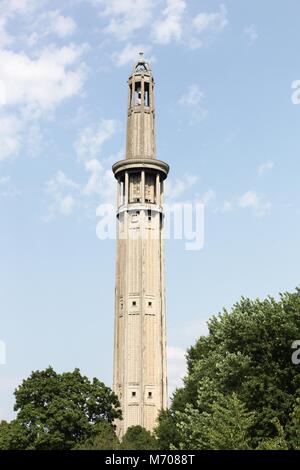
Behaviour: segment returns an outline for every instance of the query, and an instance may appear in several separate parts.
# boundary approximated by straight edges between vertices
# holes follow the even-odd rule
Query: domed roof
[[[138,60],[135,64],[133,70],[133,74],[140,73],[151,73],[151,68],[149,62],[146,61],[144,57],[144,53],[140,51]]]

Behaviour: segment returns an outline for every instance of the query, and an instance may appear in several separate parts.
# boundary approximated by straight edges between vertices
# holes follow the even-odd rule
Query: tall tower
[[[164,221],[163,208],[164,183],[169,171],[169,165],[156,159],[155,113],[154,100],[154,81],[150,67],[141,54],[129,78],[126,158],[112,166],[117,183],[117,245],[115,309],[114,372],[114,390],[120,401],[124,419],[117,424],[118,433],[121,437],[129,426],[140,425],[149,430],[154,428],[159,411],[167,406],[166,338],[165,315],[164,247],[162,234]]]

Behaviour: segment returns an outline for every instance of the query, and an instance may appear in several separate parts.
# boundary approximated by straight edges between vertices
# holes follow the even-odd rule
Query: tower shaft
[[[167,164],[156,159],[155,136],[154,83],[151,70],[142,57],[135,66],[129,82],[126,158],[112,166],[117,182],[117,248],[115,306],[114,377],[114,391],[118,395],[122,408],[123,420],[117,423],[119,435],[123,435],[129,426],[139,425],[153,431],[159,411],[167,407],[166,335],[163,225],[164,221],[163,208],[164,185],[169,169]]]

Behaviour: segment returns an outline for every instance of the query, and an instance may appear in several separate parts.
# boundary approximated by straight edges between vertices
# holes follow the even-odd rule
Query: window
[[[130,97],[129,98],[130,106],[132,106],[132,84],[130,84]]]
[[[139,214],[140,216],[140,211],[133,211],[131,215],[131,221],[134,223],[138,222],[139,219],[138,218]]]
[[[148,398],[150,398],[151,400],[152,396],[152,392],[148,392]]]
[[[149,86],[150,84],[146,82],[144,83],[145,87],[144,104],[147,107],[151,106],[150,105],[150,99]]]
[[[136,397],[136,392],[134,391],[132,391],[132,397]]]
[[[135,84],[135,90],[134,101],[134,105],[141,105],[141,98],[142,100],[141,93],[141,84],[142,83],[138,82],[136,83]]]
[[[150,203],[154,203],[155,201],[155,178],[154,174],[150,174],[146,173],[145,178],[145,200]]]
[[[152,302],[150,300],[148,303],[149,308],[150,307],[152,307]]]
[[[133,301],[132,303],[132,307],[133,305],[134,307],[137,305],[136,301]]]
[[[129,195],[129,199],[130,203],[139,202],[141,198],[141,187],[140,174],[138,173],[131,173],[129,179],[129,190],[130,194]]]

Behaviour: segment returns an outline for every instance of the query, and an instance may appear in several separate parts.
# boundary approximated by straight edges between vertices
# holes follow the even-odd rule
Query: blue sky
[[[175,0],[0,0],[0,320],[0,340],[6,344],[6,365],[0,365],[0,419],[13,417],[13,390],[31,371],[53,365],[59,372],[79,367],[85,375],[96,376],[111,386],[112,372],[115,244],[113,240],[100,241],[96,235],[98,204],[114,201],[114,185],[110,164],[124,157],[127,95],[127,79],[138,51],[142,49],[151,61],[156,83],[157,141],[158,158],[168,162],[171,168],[167,192],[171,202],[200,201],[205,202],[205,244],[201,251],[186,252],[183,241],[166,241],[167,304],[170,386],[175,387],[184,371],[184,352],[205,329],[205,321],[224,307],[228,308],[242,296],[262,297],[299,286],[300,174],[300,106],[293,97],[292,83],[300,79],[299,42],[300,3],[295,0],[281,2],[249,0],[241,3],[235,1]]]

